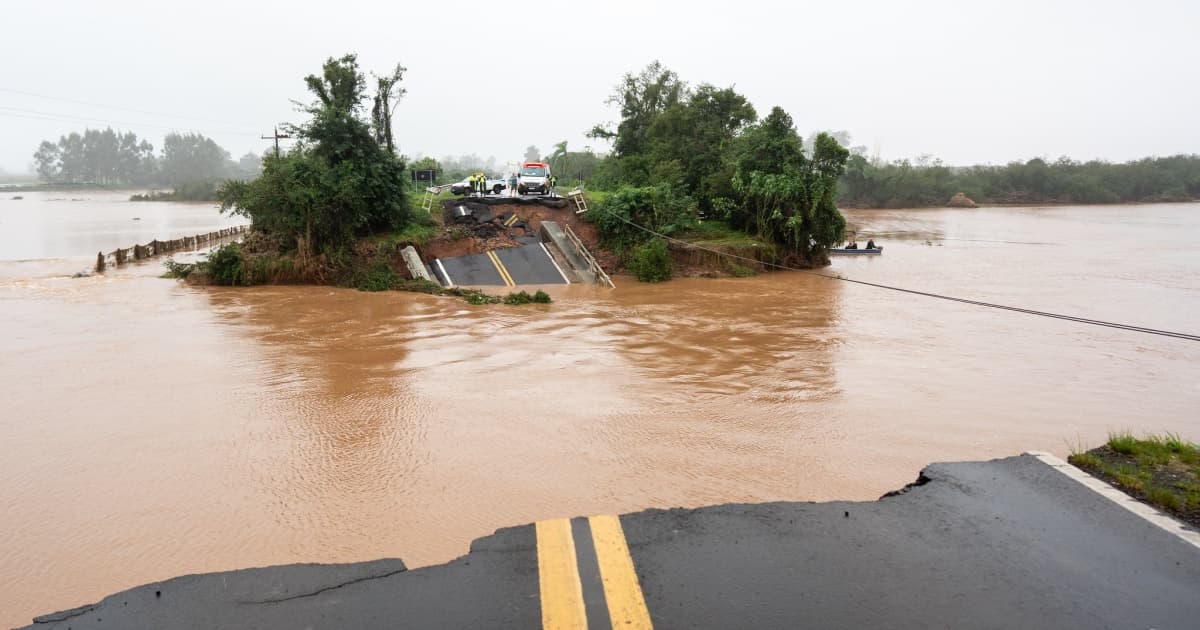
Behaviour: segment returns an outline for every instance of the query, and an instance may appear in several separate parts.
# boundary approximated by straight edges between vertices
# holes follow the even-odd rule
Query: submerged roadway
[[[916,484],[872,502],[782,503],[648,511],[625,515],[551,520],[502,530],[474,542],[468,554],[444,565],[408,570],[399,559],[340,565],[295,565],[181,577],[128,590],[90,606],[38,618],[33,628],[644,628],[1200,628],[1200,546],[1193,533],[1172,532],[1067,476],[1079,471],[1026,455],[993,461],[930,465]]]

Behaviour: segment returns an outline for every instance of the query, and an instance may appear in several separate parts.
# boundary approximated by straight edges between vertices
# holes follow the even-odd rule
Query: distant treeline
[[[956,193],[962,192],[978,203],[992,204],[1061,203],[1116,203],[1186,201],[1200,199],[1200,155],[1182,155],[1160,158],[1149,158],[1123,163],[1112,163],[1100,161],[1078,162],[1064,157],[1050,163],[1038,158],[1023,162],[1013,162],[1003,166],[951,167],[927,158],[914,162],[903,160],[886,163],[872,162],[859,153],[851,156],[840,182],[838,202],[841,206],[867,208],[942,206]]]
[[[218,189],[219,183],[216,179],[185,182],[178,185],[171,191],[154,191],[143,194],[135,194],[130,197],[131,201],[219,201]]]
[[[34,155],[38,176],[44,181],[57,184],[80,184],[154,186],[177,187],[188,182],[213,181],[227,178],[252,179],[261,171],[261,158],[250,152],[236,162],[230,159],[230,154],[211,139],[196,133],[170,133],[165,136],[161,154],[156,154],[153,145],[131,132],[115,132],[111,127],[103,130],[87,129],[81,134],[76,131],[61,137],[57,142],[43,141]]]

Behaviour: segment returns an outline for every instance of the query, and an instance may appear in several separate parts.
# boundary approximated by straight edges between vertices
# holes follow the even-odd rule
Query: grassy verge
[[[1194,526],[1200,527],[1200,451],[1196,444],[1185,441],[1179,436],[1169,433],[1164,436],[1150,436],[1140,439],[1127,432],[1111,433],[1107,444],[1090,450],[1073,452],[1068,459],[1072,464],[1107,481],[1135,498],[1159,508]]]
[[[752,276],[757,273],[757,267],[764,262],[775,262],[778,257],[776,248],[743,231],[733,228],[725,221],[709,219],[702,222],[679,236],[680,240],[686,241],[704,249],[693,252],[690,256],[690,262],[722,271],[736,277]],[[713,250],[741,258],[736,258],[719,254],[707,253],[703,250]]]

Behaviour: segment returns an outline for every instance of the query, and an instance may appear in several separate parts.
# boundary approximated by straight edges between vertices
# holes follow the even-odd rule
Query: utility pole
[[[277,126],[273,130],[273,136],[261,136],[261,139],[274,139],[275,149],[275,156],[278,160],[280,152],[279,143],[279,139],[290,139],[290,134],[279,134]]]

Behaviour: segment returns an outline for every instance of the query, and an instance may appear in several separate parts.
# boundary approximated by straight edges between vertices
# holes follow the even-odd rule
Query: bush
[[[662,239],[656,239],[647,243],[637,246],[633,251],[628,263],[628,268],[639,281],[648,282],[658,282],[668,280],[672,274],[672,266],[666,241]]]
[[[624,187],[609,195],[597,212],[589,212],[589,218],[597,225],[601,242],[618,252],[627,251],[654,238],[654,234],[638,227],[669,236],[696,226],[695,203],[690,197],[676,193],[672,186],[664,185],[638,188]]]
[[[167,271],[161,277],[165,278],[180,279],[186,279],[196,267],[194,264],[186,263],[180,263],[173,260],[173,258],[167,258],[163,264]]]
[[[538,290],[535,294],[531,295],[527,291],[522,291],[515,293],[511,293],[502,300],[506,304],[517,305],[533,303],[551,303],[551,299],[549,295],[542,290]]]
[[[351,285],[358,290],[374,292],[390,290],[400,285],[402,280],[384,259],[377,259],[367,268],[356,272],[351,279]]]
[[[205,261],[197,264],[197,269],[203,271],[210,283],[220,285],[233,286],[247,284],[245,259],[241,247],[238,243],[227,243],[212,250]]]

